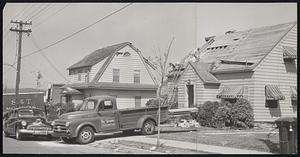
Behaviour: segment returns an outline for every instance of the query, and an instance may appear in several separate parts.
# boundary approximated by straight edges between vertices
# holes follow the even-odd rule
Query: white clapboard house
[[[218,101],[225,99],[233,102],[238,98],[242,97],[248,99],[253,107],[254,111],[254,116],[256,121],[272,121],[280,117],[297,115],[297,22],[292,22],[276,25],[250,29],[245,31],[231,31],[219,36],[213,36],[213,42],[207,46],[198,61],[188,63],[184,71],[176,82],[176,93],[179,108],[191,107],[195,105],[202,104],[206,101]]]
[[[148,100],[156,97],[156,90],[157,88],[155,79],[151,72],[151,66],[147,63],[147,59],[144,58],[139,50],[129,42],[122,43],[109,46],[99,49],[86,56],[81,60],[68,68],[69,72],[69,80],[72,82],[62,87],[64,96],[67,102],[72,102],[76,104],[80,104],[84,98],[99,95],[107,95],[116,97],[117,104],[119,109],[144,106]]]

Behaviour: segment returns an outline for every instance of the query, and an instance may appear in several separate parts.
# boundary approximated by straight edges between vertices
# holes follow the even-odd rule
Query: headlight
[[[51,124],[51,126],[54,126],[55,122],[56,121],[52,121]]]
[[[70,124],[70,122],[66,122],[65,126],[68,127]]]
[[[27,122],[23,120],[22,122],[21,120],[21,125],[24,126],[28,125],[27,124]]]

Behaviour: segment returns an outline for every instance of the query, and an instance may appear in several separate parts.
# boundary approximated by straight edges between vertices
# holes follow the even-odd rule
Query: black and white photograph
[[[6,2],[2,7],[2,139],[2,154],[148,154],[171,155],[181,154],[212,155],[221,154],[264,155],[298,154],[297,91],[297,2],[247,3],[209,2],[165,2],[161,3],[115,2],[98,3],[76,2],[27,2]]]

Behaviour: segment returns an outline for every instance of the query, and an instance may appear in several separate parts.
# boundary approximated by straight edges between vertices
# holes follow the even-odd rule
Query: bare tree
[[[158,100],[158,126],[157,143],[157,147],[155,148],[159,148],[160,146],[160,121],[161,117],[160,117],[162,101],[161,102],[162,92],[162,87],[166,76],[167,70],[167,63],[171,47],[175,38],[173,37],[168,47],[167,52],[162,55],[160,49],[158,49],[159,54],[155,53],[156,55],[155,65],[156,64],[158,68],[157,70],[158,70],[160,74],[160,78],[158,78],[158,82],[157,96],[156,96]]]

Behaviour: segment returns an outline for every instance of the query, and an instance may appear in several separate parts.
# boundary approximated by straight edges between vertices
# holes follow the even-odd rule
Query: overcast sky
[[[132,42],[134,46],[141,50],[145,57],[154,56],[158,48],[165,52],[172,37],[176,37],[171,50],[170,62],[177,62],[188,53],[198,47],[204,44],[204,37],[208,36],[224,34],[227,30],[245,30],[258,27],[278,24],[297,20],[297,3],[261,3],[257,4],[253,3],[249,4],[245,3],[234,4],[212,3],[162,3],[158,4],[148,3],[135,3],[116,14],[63,42],[42,51],[62,74],[66,79],[68,75],[67,68],[87,55],[97,49],[107,46],[127,41]],[[31,36],[23,35],[22,56],[29,54],[39,49],[34,45],[32,39],[36,42],[39,48],[45,47],[94,22],[127,4],[125,3],[74,3],[70,4],[64,3],[9,3],[5,5],[3,13],[3,63],[10,64],[14,63],[16,52],[16,33],[8,30],[15,25],[9,23],[11,20],[27,20],[31,18],[33,25],[25,28],[32,28]],[[66,83],[65,79],[57,73],[54,69],[39,52],[22,60],[21,79],[20,88],[36,88],[36,79],[37,71],[41,72],[42,76],[40,88],[46,88],[49,83]],[[3,86],[10,88],[15,88],[16,71],[8,66],[3,66]]]

